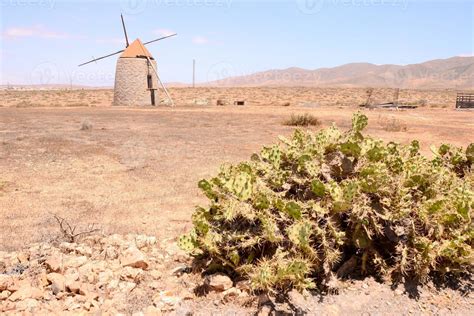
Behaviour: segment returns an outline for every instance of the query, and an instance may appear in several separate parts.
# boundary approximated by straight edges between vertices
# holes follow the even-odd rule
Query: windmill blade
[[[129,41],[125,25],[124,19],[122,13],[121,16],[122,24],[123,28],[126,41],[126,47],[130,46],[129,45]]]
[[[100,57],[78,65],[78,67],[94,62],[109,57],[122,53],[125,50],[122,50],[118,51],[114,53]]]
[[[143,45],[145,45],[155,42],[168,38],[178,35],[177,34],[176,32],[175,34],[173,34],[166,36],[150,41],[143,43]]]

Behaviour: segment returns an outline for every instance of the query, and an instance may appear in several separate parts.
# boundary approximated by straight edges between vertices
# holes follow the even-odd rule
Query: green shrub
[[[310,126],[319,126],[321,123],[316,117],[310,114],[307,113],[303,114],[296,114],[298,115],[292,114],[290,118],[285,121],[284,120],[284,125],[293,126],[305,126],[303,127]]]
[[[405,276],[423,281],[430,273],[462,273],[472,267],[474,230],[471,220],[474,203],[472,164],[474,160],[474,143],[465,150],[448,145],[433,148],[434,158],[430,159],[420,154],[418,141],[414,141],[409,145],[400,145],[392,142],[388,143],[360,134],[367,124],[367,116],[358,113],[353,116],[351,131],[341,132],[334,126],[315,133],[296,131],[291,139],[281,139],[281,144],[263,148],[259,155],[254,154],[250,161],[222,167],[220,173],[212,179],[199,181],[199,186],[210,201],[209,207],[198,207],[191,218],[194,226],[191,232],[179,238],[179,246],[206,262],[209,269],[227,270],[229,274],[250,279],[253,290],[282,290],[311,288],[323,283],[347,260],[356,260],[357,265],[353,273],[367,274],[383,277]]]

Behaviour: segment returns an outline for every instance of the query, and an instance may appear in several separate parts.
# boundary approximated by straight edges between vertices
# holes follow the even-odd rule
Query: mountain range
[[[474,57],[453,57],[446,59],[438,59],[416,64],[404,65],[395,65],[391,64],[379,65],[368,63],[353,63],[331,68],[322,68],[311,70],[294,67],[280,70],[270,70],[242,76],[234,76],[208,82],[204,85],[208,86],[231,87],[241,87],[248,86],[252,87],[265,86],[294,86],[317,87],[325,86],[344,87],[380,87],[430,89],[450,88],[455,89],[474,89]],[[230,72],[224,68],[223,73]]]

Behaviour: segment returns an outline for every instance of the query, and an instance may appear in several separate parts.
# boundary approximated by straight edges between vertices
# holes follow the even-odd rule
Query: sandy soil
[[[246,101],[248,105],[278,105],[289,104],[293,106],[311,107],[324,106],[355,106],[367,102],[367,88],[318,88],[296,87],[225,88],[213,87],[180,88],[170,87],[170,94],[177,105],[216,105],[218,99],[225,104],[232,104],[238,100]],[[37,107],[41,106],[56,107],[91,107],[110,106],[113,101],[113,90],[34,90],[30,91],[16,90],[0,90],[0,107]],[[439,90],[423,90],[401,89],[399,93],[399,102],[404,104],[417,105],[421,107],[436,108],[454,108],[456,97],[456,91],[451,89]],[[393,102],[395,90],[388,88],[378,88],[373,90],[371,97],[371,103]]]

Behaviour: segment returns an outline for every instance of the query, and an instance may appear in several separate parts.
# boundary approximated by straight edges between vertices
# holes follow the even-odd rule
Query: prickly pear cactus
[[[254,290],[281,290],[310,288],[323,284],[347,260],[356,258],[357,268],[353,273],[378,275],[383,277],[402,275],[422,280],[432,273],[460,273],[472,268],[474,235],[472,212],[474,205],[474,144],[470,144],[466,150],[447,144],[432,148],[433,158],[422,156],[417,140],[403,146],[393,142],[387,143],[361,134],[368,123],[367,116],[357,112],[352,118],[352,128],[345,133],[333,126],[315,133],[296,130],[291,138],[280,138],[280,144],[262,148],[261,152],[252,156],[250,161],[231,166],[224,166],[215,178],[200,181],[198,186],[209,199],[209,206],[197,208],[192,217],[194,227],[190,233],[179,237],[178,244],[182,249],[204,260],[209,268],[224,270],[233,275],[249,279]]]

